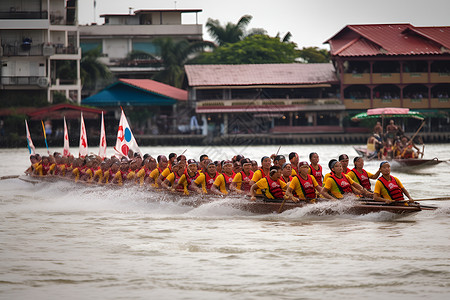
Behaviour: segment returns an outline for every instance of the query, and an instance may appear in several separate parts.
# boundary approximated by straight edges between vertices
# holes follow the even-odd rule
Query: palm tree
[[[105,64],[99,61],[99,57],[101,56],[101,52],[100,48],[97,48],[83,53],[80,65],[81,79],[83,85],[83,89],[88,90],[95,90],[99,82],[105,80],[107,81],[112,78],[112,74]]]
[[[155,40],[155,44],[159,46],[160,56],[162,62],[163,70],[156,74],[152,79],[177,87],[181,87],[184,74],[184,65],[197,54],[204,50],[205,47],[209,47],[214,48],[215,44],[205,41],[201,41],[190,43],[185,40],[175,41],[170,38],[161,38]]]
[[[252,16],[248,15],[243,15],[240,19],[236,24],[229,22],[224,26],[220,24],[219,20],[216,20],[209,18],[206,24],[207,30],[210,35],[215,39],[219,46],[221,46],[227,43],[234,43],[242,40],[245,36],[245,27],[248,25],[252,18]]]

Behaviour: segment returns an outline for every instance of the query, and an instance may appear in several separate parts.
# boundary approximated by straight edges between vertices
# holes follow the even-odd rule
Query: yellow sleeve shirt
[[[329,175],[325,182],[323,183],[325,184],[324,187],[335,197],[339,199],[344,197],[343,196],[341,192],[334,179],[330,177],[330,175],[328,174],[326,175]],[[346,174],[342,174],[345,175],[351,186],[354,182],[347,174]]]
[[[388,192],[382,183],[378,180],[377,180],[375,184],[374,193],[375,193],[379,194],[382,198],[392,200]],[[404,187],[398,178],[392,176],[396,181],[400,189],[403,189]]]
[[[196,185],[201,185],[203,192],[205,193],[207,192],[206,187],[206,178],[204,173],[200,173],[200,174],[196,179],[194,182]]]
[[[242,180],[242,175],[240,171],[239,173],[237,173],[233,179],[233,182],[236,183],[236,188],[240,190],[241,190]]]
[[[301,184],[297,176],[295,176],[290,183],[289,187],[296,193],[299,199],[306,199],[302,189]],[[307,175],[309,176],[313,179],[312,180],[314,188],[315,188],[319,185],[318,184],[316,180],[312,175]]]
[[[213,184],[214,185],[218,188],[219,188],[220,192],[222,192],[224,194],[228,194],[227,190],[226,189],[225,178],[223,174],[219,174],[219,176],[217,176]]]
[[[266,178],[263,178],[256,182],[256,183],[259,189],[261,190],[265,190],[265,194],[267,198],[271,199],[275,199],[274,198],[270,192],[269,189],[268,182]],[[278,180],[278,182],[283,190],[285,190],[287,185],[286,183],[281,180]]]

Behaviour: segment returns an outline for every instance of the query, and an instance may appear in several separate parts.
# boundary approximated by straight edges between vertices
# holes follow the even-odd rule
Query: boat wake
[[[110,187],[78,185],[66,181],[30,183],[24,184],[20,179],[11,180],[10,191],[16,191],[13,203],[9,203],[11,210],[32,210],[65,213],[95,212],[114,213],[131,213],[144,214],[160,218],[170,217],[185,218],[245,218],[252,217],[275,218],[288,221],[300,219],[304,220],[342,217],[370,221],[390,221],[405,217],[405,215],[392,213],[384,211],[370,213],[363,215],[348,214],[348,210],[355,204],[354,200],[326,201],[287,210],[279,214],[276,213],[281,203],[274,204],[277,209],[273,213],[254,214],[248,208],[252,203],[240,197],[210,197],[173,195],[165,192],[157,192],[135,186],[131,187]],[[439,209],[432,211],[424,211],[420,214],[432,215],[450,215],[450,201],[438,203]],[[4,209],[8,208],[8,203],[1,203]]]

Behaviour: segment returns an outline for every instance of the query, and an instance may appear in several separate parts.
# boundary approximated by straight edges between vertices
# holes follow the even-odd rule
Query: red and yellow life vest
[[[316,196],[314,185],[312,177],[308,174],[307,176],[307,180],[304,179],[300,176],[295,176],[298,178],[303,194],[305,197],[306,198],[315,198]]]
[[[209,172],[205,172],[205,181],[206,189],[209,190],[210,190],[213,184],[219,173],[216,172],[214,177],[212,177],[207,173]]]
[[[350,184],[347,179],[344,173],[341,178],[336,177],[336,175],[332,173],[330,176],[335,182],[341,194],[343,195],[347,193],[352,193],[353,191]]]
[[[317,171],[311,164],[310,167],[311,175],[314,177],[319,185],[322,186],[323,182],[323,178],[322,167],[319,163],[318,165],[319,169]]]
[[[268,192],[272,195],[274,199],[282,199],[284,195],[280,183],[271,179],[270,176],[267,176],[266,179],[268,184],[269,190]]]
[[[387,181],[382,175],[381,177],[377,179],[381,182],[387,191],[392,200],[397,201],[404,200],[403,193],[397,182],[394,177],[390,176],[390,181]]]
[[[358,172],[355,167],[350,171],[353,172],[358,179],[359,182],[361,186],[363,186],[365,189],[370,190],[371,188],[370,179],[369,181],[369,176],[365,170],[363,168],[363,173]]]

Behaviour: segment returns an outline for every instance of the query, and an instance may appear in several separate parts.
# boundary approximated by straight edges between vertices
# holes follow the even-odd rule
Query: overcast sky
[[[119,0],[96,0],[96,7],[94,15],[94,0],[79,0],[79,25],[95,22],[102,24],[105,20],[98,16],[102,14],[127,14],[130,6],[133,10],[146,9],[187,9],[203,9],[198,15],[198,22],[204,26],[208,18],[217,19],[223,24],[230,22],[236,23],[245,13],[254,17],[247,28],[263,28],[273,37],[278,33],[283,37],[289,30],[293,35],[291,41],[296,42],[299,48],[314,46],[329,49],[329,46],[322,43],[335,34],[348,24],[409,23],[415,26],[450,26],[450,0],[378,0],[374,1],[360,0],[228,0],[221,1],[213,0]],[[185,13],[183,19],[183,23],[190,24],[195,24],[195,13]],[[212,40],[204,27],[202,37],[206,40]]]

